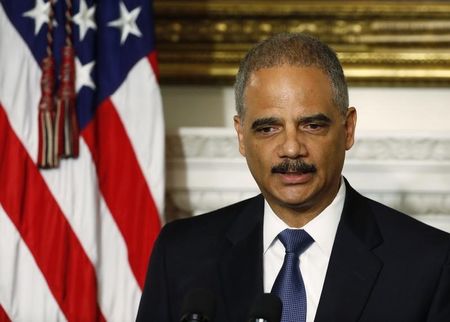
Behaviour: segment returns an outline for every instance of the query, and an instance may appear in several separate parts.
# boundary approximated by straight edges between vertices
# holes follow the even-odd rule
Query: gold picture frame
[[[356,85],[404,86],[450,86],[450,1],[328,1],[258,0],[154,0],[157,45],[161,83],[166,84],[232,84],[239,62],[247,50],[255,43],[275,33],[282,32],[305,32],[315,35],[335,49],[343,65],[349,84]]]

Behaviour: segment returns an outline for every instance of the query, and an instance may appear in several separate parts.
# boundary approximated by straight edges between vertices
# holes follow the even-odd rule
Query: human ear
[[[239,147],[239,151],[241,155],[245,157],[245,146],[244,142],[243,125],[242,118],[237,115],[235,115],[233,119],[234,119],[234,125],[237,135]]]
[[[349,107],[346,114],[345,119],[346,138],[346,142],[345,144],[346,150],[348,150],[353,146],[354,142],[355,131],[357,118],[357,113],[355,108],[353,107]]]

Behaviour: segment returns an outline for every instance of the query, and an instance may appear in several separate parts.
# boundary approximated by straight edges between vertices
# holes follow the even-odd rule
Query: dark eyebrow
[[[325,123],[329,124],[332,123],[331,119],[325,115],[321,113],[317,114],[299,118],[299,124],[304,124],[318,122]]]
[[[265,118],[260,118],[255,120],[252,124],[251,129],[256,129],[262,126],[272,125],[277,124],[279,123],[279,119],[274,117],[269,117]]]

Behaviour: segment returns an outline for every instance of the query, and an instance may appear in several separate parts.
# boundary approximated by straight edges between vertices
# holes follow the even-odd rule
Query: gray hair
[[[301,66],[299,67],[310,66],[318,68],[324,72],[330,80],[333,93],[332,101],[338,108],[342,115],[345,115],[349,104],[347,84],[345,78],[342,67],[335,53],[331,48],[314,37],[309,35],[296,33],[282,33],[276,35],[261,42],[251,49],[240,63],[239,70],[236,77],[235,88],[236,113],[242,118],[245,112],[244,103],[245,90],[249,79],[252,73],[261,69],[274,67],[284,65]]]

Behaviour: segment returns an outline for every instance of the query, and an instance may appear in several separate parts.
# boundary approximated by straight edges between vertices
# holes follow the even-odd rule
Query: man
[[[154,248],[137,319],[141,321],[180,321],[182,300],[193,288],[209,289],[216,297],[217,305],[214,322],[243,322],[248,320],[248,311],[255,298],[264,292],[274,292],[283,300],[283,321],[394,322],[450,321],[450,235],[421,223],[407,216],[358,194],[341,175],[346,151],[353,146],[357,111],[348,104],[347,87],[341,66],[335,54],[329,47],[312,37],[300,34],[280,34],[260,43],[249,52],[241,64],[235,84],[237,115],[234,119],[240,151],[263,194],[202,216],[174,222],[164,227]],[[293,256],[283,232],[297,234],[300,230],[305,242]]]

